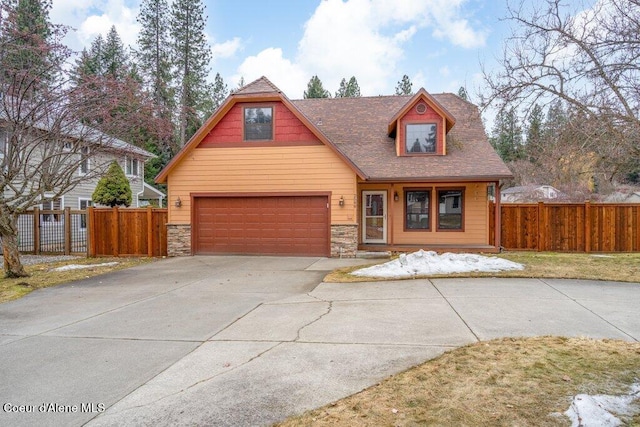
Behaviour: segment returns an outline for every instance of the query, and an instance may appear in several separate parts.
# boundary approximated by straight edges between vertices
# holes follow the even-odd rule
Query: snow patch
[[[420,275],[446,274],[464,272],[495,272],[509,270],[524,270],[524,265],[499,258],[464,253],[460,254],[446,253],[439,255],[435,252],[421,250],[410,254],[401,254],[399,258],[386,263],[357,270],[350,274],[358,276],[393,278],[399,278],[414,277]]]
[[[631,417],[640,412],[640,406],[638,400],[640,397],[640,383],[636,383],[632,385],[630,393],[626,395],[617,396],[605,395],[590,395],[584,394],[576,395],[573,400],[570,407],[565,413],[572,421],[572,427],[582,427],[621,426],[628,420],[624,421],[619,418]]]
[[[118,262],[106,262],[108,263],[94,264],[71,264],[52,269],[52,271],[67,271],[72,270],[92,268],[99,267],[103,267],[114,266],[118,264]]]

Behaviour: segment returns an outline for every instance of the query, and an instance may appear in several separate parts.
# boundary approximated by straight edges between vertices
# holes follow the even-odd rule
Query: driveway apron
[[[464,344],[505,336],[559,335],[639,340],[640,328],[636,310],[640,301],[640,285],[572,280],[503,279],[435,279],[343,284],[321,283],[323,275],[335,267],[368,261],[332,260],[321,258],[223,256],[174,258],[66,285],[37,291],[19,300],[0,305],[0,402],[0,425],[13,425],[265,425],[362,390],[388,376]]]

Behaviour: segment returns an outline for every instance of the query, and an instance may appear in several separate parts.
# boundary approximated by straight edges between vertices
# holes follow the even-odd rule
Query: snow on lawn
[[[632,385],[630,393],[627,395],[616,396],[606,395],[590,395],[582,394],[575,396],[570,407],[565,413],[572,421],[572,427],[622,426],[624,422],[619,418],[629,418],[640,412],[640,408],[638,404],[638,399],[640,399],[640,383],[636,383]]]
[[[106,262],[108,263],[94,264],[71,264],[52,269],[52,271],[66,271],[79,269],[83,269],[99,267],[103,267],[114,266],[118,264],[118,262]]]
[[[446,253],[439,255],[435,252],[422,250],[409,254],[401,254],[399,258],[386,263],[357,270],[350,274],[358,276],[393,278],[403,278],[421,275],[428,275],[478,271],[479,272],[494,272],[508,270],[521,270],[525,267],[521,264],[494,257],[489,257],[472,254],[460,254]]]

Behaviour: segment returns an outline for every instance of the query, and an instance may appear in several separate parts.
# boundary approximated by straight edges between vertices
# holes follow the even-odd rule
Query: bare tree
[[[20,22],[44,22],[47,17],[23,16],[31,10],[18,10],[15,2],[0,0],[0,145],[0,237],[2,241],[5,276],[10,277],[28,276],[19,258],[17,218],[20,214],[36,205],[60,196],[82,182],[102,174],[107,165],[101,153],[116,149],[117,142],[102,133],[81,124],[80,117],[88,105],[74,101],[73,90],[65,65],[71,54],[61,42],[65,29],[53,25],[44,32],[37,26],[21,25]],[[39,6],[38,13],[47,13],[50,3],[31,0],[32,4]]]
[[[560,99],[583,123],[587,123],[576,136],[580,141],[580,149],[593,154],[601,160],[600,168],[621,171],[629,160],[640,158],[640,37],[640,0],[599,0],[593,6],[580,2],[562,2],[558,0],[545,0],[532,7],[528,1],[509,5],[507,19],[515,24],[512,34],[505,42],[500,71],[493,73],[485,72],[485,80],[489,88],[489,96],[484,100],[486,105],[493,105],[499,109],[516,107],[528,114],[536,104],[547,105]],[[608,179],[613,179],[616,174],[609,174]]]

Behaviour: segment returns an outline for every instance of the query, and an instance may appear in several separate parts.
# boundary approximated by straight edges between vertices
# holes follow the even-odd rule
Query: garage
[[[218,196],[194,197],[194,217],[193,250],[195,254],[252,254],[275,255],[317,256],[330,256],[329,238],[330,234],[328,200],[328,195],[241,196]]]

